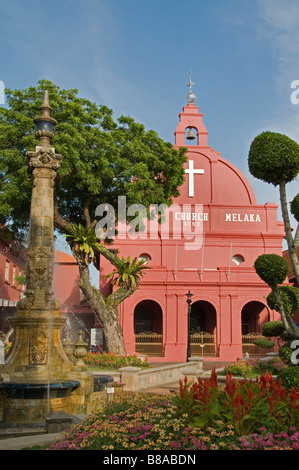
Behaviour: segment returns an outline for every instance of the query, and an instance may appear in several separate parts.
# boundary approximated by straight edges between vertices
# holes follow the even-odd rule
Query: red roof
[[[75,258],[71,255],[60,251],[59,250],[55,250],[54,258],[54,262],[57,263],[78,264]]]

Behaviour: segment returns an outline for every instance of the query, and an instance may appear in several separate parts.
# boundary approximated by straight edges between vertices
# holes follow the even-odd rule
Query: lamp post
[[[187,361],[188,363],[190,356],[191,358],[190,336],[190,326],[191,308],[191,304],[192,302],[191,297],[194,295],[190,292],[190,288],[187,294],[184,294],[187,296],[188,312],[188,319],[187,344]]]

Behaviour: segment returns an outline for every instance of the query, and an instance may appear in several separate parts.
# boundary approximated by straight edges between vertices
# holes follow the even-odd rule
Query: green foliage
[[[275,342],[269,340],[265,338],[260,338],[254,341],[255,346],[256,345],[266,349],[271,348],[274,346],[275,346]]]
[[[284,308],[285,314],[290,316],[295,312],[299,310],[299,288],[292,286],[280,286],[278,289],[282,303]],[[267,296],[267,302],[269,307],[279,312],[279,305],[276,297],[273,291]]]
[[[55,195],[60,216],[70,223],[86,225],[84,210],[89,212],[92,220],[97,206],[103,202],[117,207],[118,196],[126,196],[127,205],[140,202],[147,207],[151,204],[171,204],[173,198],[179,195],[179,186],[184,182],[184,173],[183,164],[186,160],[185,149],[176,150],[170,143],[165,142],[153,131],[146,131],[143,125],[136,123],[132,118],[122,116],[115,122],[112,117],[112,111],[104,106],[98,105],[78,96],[78,89],[64,90],[47,80],[40,80],[36,86],[23,90],[5,90],[7,107],[0,107],[0,224],[8,224],[14,234],[21,236],[28,227],[32,182],[28,173],[25,156],[26,151],[33,150],[37,144],[33,119],[39,115],[44,92],[47,88],[53,117],[58,121],[53,142],[56,152],[64,157],[56,180]]]
[[[290,426],[299,426],[299,410],[297,405],[298,397],[294,389],[288,394],[280,381],[274,381],[271,375],[267,373],[255,380],[235,380],[228,374],[224,389],[217,386],[217,379],[212,374],[211,379],[204,380],[200,378],[191,385],[186,382],[180,382],[180,394],[177,405],[182,415],[190,409],[190,420],[195,426],[204,428],[213,427],[220,423],[225,429],[229,424],[233,427],[236,434],[240,436],[260,432],[261,423],[269,432],[276,432],[287,431]]]
[[[16,282],[17,280],[18,285],[25,285],[26,283],[26,275],[24,274],[19,274],[21,275],[16,275],[15,278]]]
[[[285,279],[289,271],[289,265],[285,259],[278,255],[274,254],[263,254],[258,257],[254,264],[254,268],[261,279],[265,282],[272,288],[282,283]]]
[[[252,366],[250,362],[246,360],[242,360],[244,361],[231,362],[233,363],[226,364],[225,369],[226,373],[231,375],[233,376],[244,377],[249,374],[252,370]]]
[[[275,356],[268,359],[266,361],[258,360],[258,359],[251,361],[252,363],[252,371],[259,374],[268,372],[270,374],[277,375],[279,371],[286,367],[285,366],[285,365],[278,356]]]
[[[299,222],[299,194],[297,194],[291,202],[290,204],[290,208],[291,212],[293,215],[296,221]]]
[[[115,369],[117,370],[122,367],[129,366],[148,368],[150,365],[146,357],[144,360],[134,355],[125,355],[123,356],[112,353],[96,353],[88,352],[84,358],[84,362],[88,365],[92,367],[108,369]]]
[[[265,323],[262,328],[262,335],[269,338],[270,337],[280,337],[285,332],[285,328],[282,322],[280,321],[271,321],[266,323]]]
[[[122,257],[116,268],[104,278],[106,279],[110,278],[116,287],[122,287],[136,289],[139,285],[145,269],[149,269],[149,267],[145,265],[147,261],[143,260],[138,261],[135,257],[132,262],[129,255],[127,259]]]
[[[285,368],[279,372],[278,376],[281,381],[283,386],[288,390],[291,390],[294,386],[298,391],[299,387],[299,366],[296,367],[292,366],[294,367],[289,367]]]
[[[242,378],[247,377],[252,377],[256,378],[257,376],[267,372],[276,375],[285,365],[277,355],[266,360],[261,360],[257,359],[251,360],[243,360],[235,362],[230,363],[225,366],[225,374],[228,374],[234,377],[238,377]]]
[[[262,133],[255,138],[251,144],[248,158],[249,170],[253,176],[266,182],[277,186],[281,181],[290,182],[296,177],[299,171],[299,145],[294,141],[288,137],[282,134],[267,131]]]
[[[289,341],[279,348],[279,356],[283,363],[290,367],[294,366],[291,361],[291,356],[294,351],[293,350],[291,347],[291,341]]]
[[[70,224],[69,229],[70,233],[64,236],[68,242],[73,252],[76,256],[76,258],[82,258],[82,261],[89,265],[91,260],[95,258],[95,252],[100,248],[100,244],[96,235],[94,229],[87,229],[80,224],[78,225],[74,224]]]

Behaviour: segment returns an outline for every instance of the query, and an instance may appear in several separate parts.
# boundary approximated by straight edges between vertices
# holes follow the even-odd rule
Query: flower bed
[[[88,352],[83,361],[88,365],[92,367],[108,369],[118,369],[122,367],[128,366],[141,367],[151,367],[146,357],[145,359],[135,356],[137,355],[128,355],[120,356],[113,353],[101,353],[103,354],[98,353]]]
[[[259,432],[261,425],[266,428],[268,432],[279,433],[294,427],[297,429],[299,422],[299,396],[294,387],[288,392],[282,385],[281,380],[274,381],[268,372],[255,380],[234,380],[228,375],[224,389],[219,388],[217,384],[217,374],[213,371],[210,378],[204,381],[200,379],[191,385],[186,380],[180,384],[180,396],[177,404],[180,414],[186,413],[193,418],[195,425],[202,427],[214,426],[220,421],[226,425],[231,423],[239,436]]]
[[[272,373],[274,376],[287,366],[283,363],[279,358],[275,357],[266,361],[256,360],[242,360],[226,364],[225,369],[225,375],[228,374],[233,376],[246,377],[251,376],[260,375],[267,372]]]
[[[49,450],[240,450],[286,450],[299,449],[299,434],[297,430],[299,422],[299,396],[294,388],[289,393],[268,374],[255,381],[234,381],[229,375],[224,389],[217,386],[217,374],[213,371],[210,378],[190,384],[186,380],[180,382],[180,393],[168,395],[163,397],[144,394],[125,394],[119,397],[102,412],[89,415],[86,420],[64,432],[62,437],[51,446]]]

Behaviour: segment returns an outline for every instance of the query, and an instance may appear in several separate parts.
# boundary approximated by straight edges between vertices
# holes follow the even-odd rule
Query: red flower
[[[290,393],[289,398],[290,396],[290,405],[293,410],[297,409],[296,408],[297,400],[298,397],[295,387],[293,386]]]

